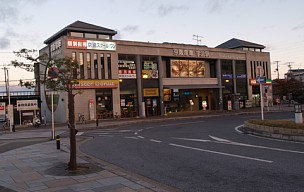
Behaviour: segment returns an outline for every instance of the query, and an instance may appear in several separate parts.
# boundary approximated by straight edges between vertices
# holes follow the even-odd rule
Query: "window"
[[[71,31],[70,36],[75,37],[83,37],[83,33],[76,32],[72,32]]]
[[[91,38],[96,39],[97,38],[97,34],[87,33],[85,33],[85,38]]]
[[[98,79],[98,64],[97,55],[98,54],[94,53],[93,58],[94,65],[94,69],[95,79]]]
[[[189,77],[189,61],[187,60],[180,60],[180,70],[181,68],[180,73],[180,77]]]
[[[79,58],[80,72],[80,79],[84,79],[84,56],[82,52],[80,53],[79,54]]]
[[[93,78],[91,76],[91,53],[87,53],[87,78],[89,79]]]
[[[171,77],[179,77],[180,75],[180,67],[179,60],[172,60],[171,63]]]
[[[77,79],[77,68],[75,68],[74,70],[73,68],[72,75],[73,73],[73,78],[76,79]],[[72,59],[73,61],[77,61],[76,54],[76,52],[72,52]]]
[[[101,79],[104,79],[105,77],[105,68],[104,70],[105,66],[104,68],[105,60],[104,62],[105,57],[104,59],[104,54],[100,54],[100,65],[101,75]]]
[[[111,70],[111,54],[107,54],[107,58],[108,70],[108,79],[112,79]]]
[[[100,39],[110,39],[109,35],[103,35],[99,34],[98,37]]]
[[[204,61],[198,61],[197,64],[197,76],[200,77],[204,77],[205,75],[205,68]]]
[[[171,60],[171,77],[205,77],[205,63],[204,61],[194,60]]]

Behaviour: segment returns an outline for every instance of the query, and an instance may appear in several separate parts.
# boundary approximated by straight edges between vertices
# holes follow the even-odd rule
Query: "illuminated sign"
[[[78,84],[74,84],[73,87],[73,88],[78,89],[88,89],[95,88],[93,89],[100,88],[117,88],[118,86],[118,80],[77,80]]]
[[[76,39],[68,39],[67,42],[67,48],[76,49],[87,49],[100,50],[104,50],[115,51],[116,49],[116,44],[115,42],[97,41],[90,40]]]
[[[146,97],[150,97],[159,96],[159,89],[157,88],[144,88],[143,90],[145,98]]]
[[[135,62],[130,60],[131,61],[127,60],[119,60],[118,63],[118,73],[119,79],[136,79],[137,75],[136,77],[136,66]]]
[[[255,80],[257,79],[250,79],[249,82],[250,80],[250,85],[259,85],[259,83]],[[260,83],[262,84],[271,85],[272,84],[272,80],[268,79],[267,78],[265,83]]]

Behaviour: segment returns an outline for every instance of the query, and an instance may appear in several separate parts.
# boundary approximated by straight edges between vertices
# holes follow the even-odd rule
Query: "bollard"
[[[57,150],[60,150],[60,136],[58,135],[57,134],[56,139]]]
[[[96,120],[96,127],[98,127],[99,126],[98,117]]]
[[[13,124],[12,127],[12,131],[15,132],[15,124]]]

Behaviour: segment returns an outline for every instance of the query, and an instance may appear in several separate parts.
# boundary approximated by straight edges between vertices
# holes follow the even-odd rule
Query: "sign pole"
[[[260,97],[261,105],[260,103],[261,109],[261,117],[263,121],[264,119],[264,114],[263,110],[264,106],[263,95],[262,85],[261,81],[259,82],[260,86]],[[259,68],[259,75],[261,79],[261,68]]]
[[[51,106],[52,120],[52,137],[53,141],[55,138],[55,134],[54,121],[54,97],[53,99],[54,95],[53,90],[51,93]]]

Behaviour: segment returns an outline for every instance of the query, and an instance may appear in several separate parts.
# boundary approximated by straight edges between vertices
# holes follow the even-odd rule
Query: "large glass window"
[[[79,58],[80,72],[80,79],[84,79],[84,55],[81,51],[81,53],[79,53]]]
[[[73,69],[72,74],[73,72],[73,78],[76,79],[77,79],[77,68]],[[75,61],[77,60],[76,56],[76,52],[72,52],[72,60]]]
[[[87,78],[90,79],[91,79],[91,54],[89,53],[87,53]]]
[[[105,77],[105,71],[104,67],[105,61],[104,62],[105,57],[104,59],[104,55],[102,52],[100,55],[100,65],[101,75],[101,79],[104,79]]]
[[[171,77],[205,77],[205,63],[204,61],[194,60],[171,60]]]
[[[108,79],[112,79],[112,76],[111,73],[112,75],[111,70],[111,54],[107,54],[107,58],[108,70]]]
[[[94,53],[93,58],[94,65],[94,69],[95,79],[98,79],[98,64],[97,55],[98,54]]]

